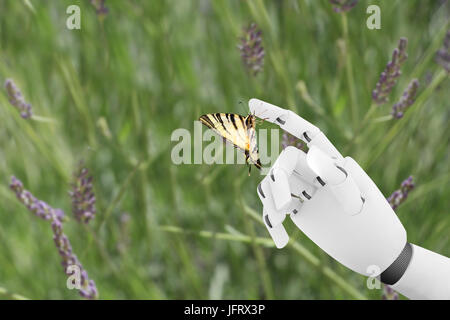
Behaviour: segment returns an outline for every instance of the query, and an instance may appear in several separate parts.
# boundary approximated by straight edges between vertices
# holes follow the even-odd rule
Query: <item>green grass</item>
[[[79,299],[78,293],[66,289],[66,281],[48,223],[33,216],[17,201],[8,186],[11,175],[15,175],[39,198],[62,210],[71,218],[64,226],[76,253],[99,289],[101,299],[207,299],[211,297],[231,299],[380,299],[381,291],[366,289],[365,279],[335,262],[290,223],[286,226],[292,239],[287,249],[276,250],[259,218],[262,208],[256,193],[256,186],[262,177],[254,172],[249,178],[243,165],[174,165],[171,161],[171,132],[179,127],[193,131],[193,121],[207,112],[244,112],[241,102],[256,97],[293,110],[322,129],[335,145],[358,161],[387,197],[410,174],[414,176],[417,187],[397,212],[408,233],[409,241],[450,257],[449,175],[448,146],[449,139],[448,76],[434,61],[434,53],[441,46],[448,24],[448,8],[439,8],[438,1],[387,1],[380,3],[382,30],[366,29],[366,9],[370,2],[362,0],[345,16],[335,13],[328,1],[243,1],[207,0],[185,1],[106,1],[109,13],[104,21],[99,21],[89,1],[0,1],[0,84],[12,77],[32,106],[36,118],[25,121],[8,102],[4,89],[0,94],[0,298]],[[71,173],[80,159],[84,159],[93,174],[97,203],[97,217],[87,229],[72,218],[68,193]],[[408,37],[408,59],[402,68],[403,73],[394,89],[389,103],[375,109],[366,117],[372,103],[371,92],[401,36]],[[237,45],[242,28],[255,21],[261,28],[266,55],[264,71],[256,77],[248,75],[241,62]],[[386,115],[414,76],[420,80],[419,97],[402,120],[374,121]],[[77,3],[81,9],[81,30],[66,30],[66,7]],[[127,227],[119,220],[125,211],[132,217]]]

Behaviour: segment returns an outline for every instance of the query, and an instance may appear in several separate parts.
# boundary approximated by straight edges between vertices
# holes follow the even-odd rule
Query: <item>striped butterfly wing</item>
[[[237,114],[223,113],[214,113],[210,114],[203,115],[198,119],[206,126],[214,131],[236,147],[241,149],[244,151],[248,150],[248,136],[246,127],[245,122],[245,118]]]
[[[253,115],[249,115],[246,117],[237,114],[227,113],[214,113],[210,114],[202,115],[199,120],[205,125],[221,136],[228,142],[232,144],[236,147],[244,151],[247,159],[248,159],[259,169],[261,168],[261,164],[259,160],[257,145],[255,125],[255,119]]]

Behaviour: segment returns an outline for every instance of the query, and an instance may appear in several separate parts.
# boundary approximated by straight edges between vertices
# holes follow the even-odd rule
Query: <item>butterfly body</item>
[[[245,117],[238,114],[228,113],[213,113],[202,115],[199,119],[202,123],[222,137],[226,141],[232,144],[237,148],[241,149],[245,154],[247,163],[255,165],[259,169],[261,169],[261,164],[258,152],[255,125],[255,116],[251,114]]]

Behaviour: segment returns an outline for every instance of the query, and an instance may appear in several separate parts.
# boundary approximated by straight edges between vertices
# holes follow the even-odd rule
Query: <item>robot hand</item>
[[[450,298],[450,259],[414,245],[407,242],[406,231],[383,195],[362,168],[350,157],[343,157],[319,129],[293,112],[256,99],[250,99],[249,104],[251,113],[260,118],[278,125],[283,129],[306,142],[309,149],[308,154],[292,146],[284,149],[266,176],[256,188],[263,205],[263,221],[278,248],[284,247],[290,240],[283,224],[287,214],[297,227],[322,249],[339,262],[354,271],[367,276],[378,276],[382,282],[392,285],[397,284],[396,290],[412,298]],[[409,288],[412,283],[425,281],[423,269],[435,268],[430,263],[437,265],[438,270],[446,277],[447,286],[438,288],[436,295],[418,290]],[[414,250],[416,258],[415,269],[410,266]],[[433,269],[427,277],[433,277]],[[408,279],[403,284],[399,279]]]

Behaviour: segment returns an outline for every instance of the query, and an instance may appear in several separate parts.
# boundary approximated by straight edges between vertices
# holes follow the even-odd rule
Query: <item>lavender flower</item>
[[[282,148],[284,149],[289,146],[293,146],[305,152],[307,152],[307,147],[305,143],[299,139],[290,134],[286,132],[284,132],[282,136]]]
[[[31,104],[27,103],[24,98],[21,92],[17,87],[13,81],[12,79],[7,79],[4,84],[9,100],[10,103],[19,110],[20,113],[22,118],[26,119],[32,117]]]
[[[108,13],[109,11],[109,10],[105,5],[105,0],[90,0],[90,3],[95,7],[97,16],[101,19],[104,19]]]
[[[443,47],[441,48],[436,52],[435,61],[440,65],[448,72],[450,72],[450,30],[448,30],[445,37],[443,45]]]
[[[84,167],[84,163],[80,162],[79,166],[73,176],[72,189],[69,193],[72,199],[72,211],[77,221],[83,223],[87,224],[95,215],[96,211],[95,204],[96,200],[95,195],[93,191],[93,187],[92,183],[93,177],[89,173],[88,169]]]
[[[394,210],[402,203],[406,200],[409,192],[414,189],[415,185],[413,181],[413,177],[409,176],[407,179],[402,182],[400,189],[397,190],[392,193],[387,199],[387,200],[391,206]]]
[[[408,56],[406,52],[407,40],[406,38],[401,38],[398,44],[398,48],[394,49],[392,56],[392,60],[388,62],[388,63],[384,71],[382,72],[374,90],[372,92],[372,99],[379,105],[386,103],[388,101],[388,97],[397,81],[397,79],[401,74],[400,68]]]
[[[393,106],[392,111],[391,113],[393,117],[398,119],[402,118],[407,108],[412,105],[415,101],[417,91],[419,86],[419,82],[418,79],[413,79],[410,83],[407,88],[404,92],[400,100]]]
[[[58,219],[54,219],[51,224],[54,235],[53,237],[54,241],[59,253],[62,258],[62,263],[61,263],[64,268],[65,272],[68,276],[72,275],[68,269],[69,266],[78,266],[80,273],[80,285],[81,287],[79,293],[83,298],[90,299],[96,299],[98,296],[98,292],[94,281],[89,278],[86,270],[85,270],[75,254],[73,252],[72,247],[67,237],[63,232],[62,224]]]
[[[43,219],[48,221],[51,220],[51,225],[54,236],[53,237],[55,244],[62,259],[61,263],[67,276],[71,276],[72,274],[68,267],[75,265],[79,267],[80,273],[80,283],[81,287],[79,293],[83,297],[87,299],[94,299],[98,297],[98,292],[94,281],[89,278],[87,273],[80,262],[77,257],[73,252],[72,247],[67,237],[63,232],[62,221],[63,223],[64,212],[60,209],[54,209],[44,202],[39,200],[32,195],[29,191],[24,189],[22,182],[13,176],[11,180],[10,188],[15,192],[18,199],[23,204],[34,214]]]
[[[40,218],[48,221],[55,218],[59,221],[62,221],[64,217],[64,212],[60,209],[54,209],[44,202],[39,200],[32,195],[29,191],[25,190],[21,181],[16,178],[17,177],[12,176],[11,179],[10,187],[15,193],[20,202],[26,206],[28,210]]]
[[[253,23],[243,30],[243,35],[240,39],[241,43],[238,47],[241,53],[241,57],[243,62],[245,66],[254,76],[260,72],[263,68],[265,51],[262,45],[262,38],[261,36],[262,32],[258,29],[257,24]]]
[[[333,10],[338,13],[346,12],[350,11],[353,7],[355,7],[358,2],[358,0],[330,0],[330,3],[335,6],[333,6]]]
[[[382,300],[398,300],[399,298],[397,293],[388,285],[384,285],[383,287],[383,291]]]

